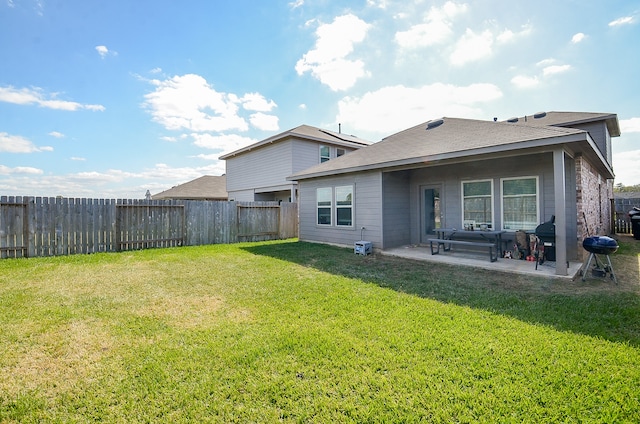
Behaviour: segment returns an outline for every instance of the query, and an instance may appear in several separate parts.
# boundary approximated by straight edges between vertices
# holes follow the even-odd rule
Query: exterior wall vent
[[[537,119],[544,118],[546,116],[546,112],[539,112],[534,114],[534,118]]]
[[[436,119],[438,120],[432,120],[427,122],[427,128],[425,129],[429,130],[437,127],[443,124],[445,120],[441,119]]]
[[[517,123],[519,120],[519,118],[515,117],[508,119],[507,122],[512,123]]]

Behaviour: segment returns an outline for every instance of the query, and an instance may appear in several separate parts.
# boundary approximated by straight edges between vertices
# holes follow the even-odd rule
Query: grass
[[[620,284],[616,287],[609,279],[568,282],[524,277],[376,255],[356,256],[348,249],[291,241],[150,250],[125,253],[0,261],[0,422],[554,422],[635,422],[640,414],[640,247],[640,243],[625,239],[613,259]]]

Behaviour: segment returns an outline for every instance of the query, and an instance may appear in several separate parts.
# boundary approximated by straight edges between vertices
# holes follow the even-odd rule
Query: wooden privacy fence
[[[614,229],[615,234],[628,234],[632,233],[632,229],[631,222],[629,215],[625,212],[615,212]]]
[[[261,202],[185,201],[166,200],[156,201],[121,199],[87,199],[2,196],[0,200],[0,258],[51,256],[191,245],[222,244],[246,241],[260,241],[296,237],[298,225],[297,203]]]

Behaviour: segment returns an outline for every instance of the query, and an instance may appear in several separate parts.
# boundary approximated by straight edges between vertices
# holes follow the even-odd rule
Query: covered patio
[[[486,254],[479,252],[472,252],[460,250],[456,251],[442,252],[440,254],[432,255],[429,246],[417,245],[407,245],[381,251],[380,254],[402,257],[410,259],[440,263],[458,266],[466,266],[522,275],[528,275],[541,277],[556,278],[566,280],[571,280],[578,275],[583,262],[570,262],[567,271],[567,275],[558,275],[556,272],[556,262],[547,261],[540,265],[536,266],[535,262],[521,260],[500,258],[495,262],[490,262]]]

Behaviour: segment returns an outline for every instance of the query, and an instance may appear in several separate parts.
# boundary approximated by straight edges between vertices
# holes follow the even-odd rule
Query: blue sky
[[[357,1],[299,0],[170,1],[0,0],[0,195],[21,195],[112,198],[142,198],[147,190],[154,194],[201,176],[224,174],[223,154],[302,124],[337,130],[374,141],[411,126],[442,116],[478,119],[504,119],[546,111],[577,111],[618,113],[623,135],[613,139],[615,183],[640,185],[640,1],[606,1],[540,0],[536,2],[363,0]]]

